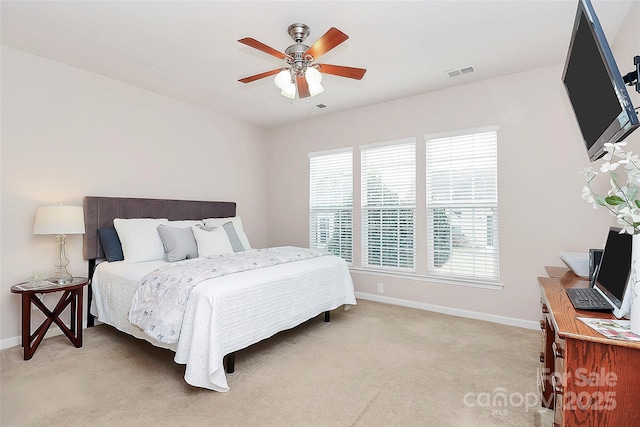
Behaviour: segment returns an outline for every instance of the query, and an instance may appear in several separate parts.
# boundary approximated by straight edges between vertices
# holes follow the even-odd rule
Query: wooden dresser
[[[538,277],[542,295],[541,301],[543,317],[541,321],[542,337],[541,367],[539,380],[542,406],[554,410],[554,426],[594,426],[611,427],[640,426],[640,343],[608,339],[581,322],[577,317],[614,318],[612,314],[575,310],[565,292],[567,287],[588,287],[588,281],[581,279],[565,268],[546,267],[548,277]]]

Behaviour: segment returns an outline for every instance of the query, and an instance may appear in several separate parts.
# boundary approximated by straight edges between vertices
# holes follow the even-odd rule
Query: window
[[[341,150],[309,154],[310,160],[310,247],[328,251],[352,263],[353,172],[352,148]]]
[[[428,275],[495,282],[499,281],[497,173],[497,127],[470,131],[460,134],[434,137],[426,136],[427,152],[426,166],[428,269]]]
[[[361,146],[362,161],[361,165],[362,209],[362,265],[366,267],[378,267],[397,270],[415,271],[415,189],[416,185],[415,148],[415,138]]]

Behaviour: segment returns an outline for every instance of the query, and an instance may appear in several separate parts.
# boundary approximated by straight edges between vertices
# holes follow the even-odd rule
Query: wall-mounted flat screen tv
[[[577,120],[590,160],[595,161],[604,154],[604,143],[621,141],[640,125],[638,118],[602,28],[590,0],[579,0],[578,6],[562,78]]]

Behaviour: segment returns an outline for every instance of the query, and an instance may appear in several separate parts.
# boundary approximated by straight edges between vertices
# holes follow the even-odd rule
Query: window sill
[[[425,282],[447,285],[462,286],[501,291],[504,286],[502,283],[474,281],[468,281],[461,279],[447,279],[434,276],[420,275],[413,273],[393,272],[382,270],[378,270],[355,267],[349,267],[350,272],[356,274],[372,275],[376,276],[387,277]]]

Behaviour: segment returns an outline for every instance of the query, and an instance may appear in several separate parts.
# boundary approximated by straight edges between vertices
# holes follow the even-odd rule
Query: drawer
[[[551,382],[556,370],[554,354],[551,348],[556,336],[551,319],[549,314],[544,314],[540,324],[542,339],[542,350],[539,355],[541,364],[539,369],[538,382],[542,407],[549,409],[553,409],[554,405],[553,386]]]
[[[554,407],[554,425],[563,426],[563,418],[564,396],[567,386],[566,381],[567,379],[565,371],[565,344],[564,340],[560,339],[555,335],[551,347],[551,352],[554,362],[554,370],[552,378],[552,384]]]

